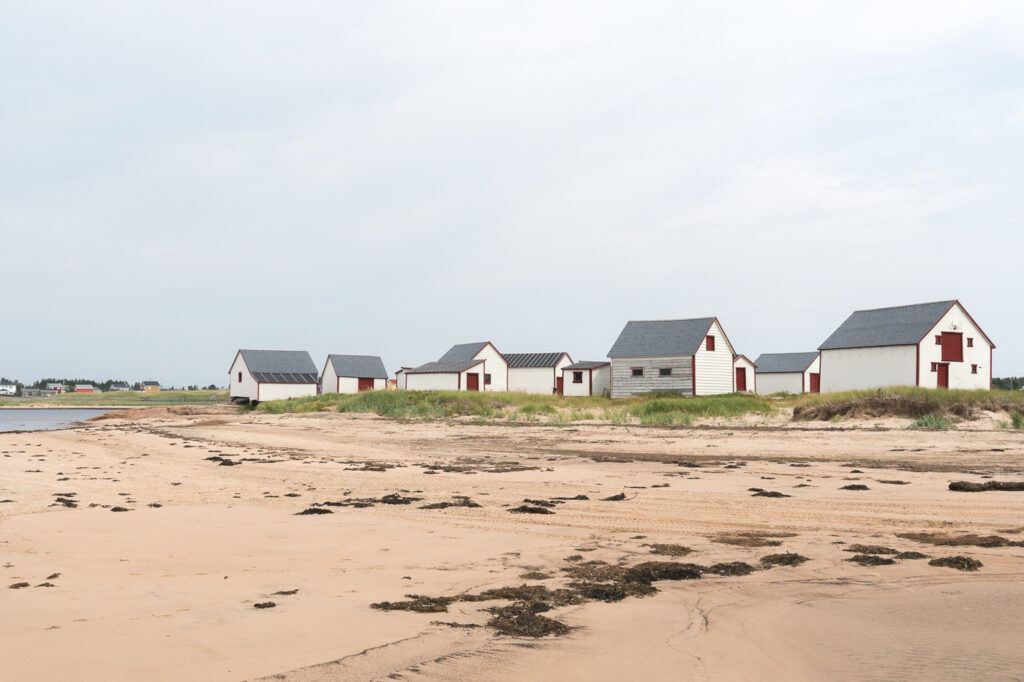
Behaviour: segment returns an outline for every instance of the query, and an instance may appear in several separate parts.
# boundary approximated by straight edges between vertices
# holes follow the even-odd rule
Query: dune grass
[[[25,398],[10,398],[0,401],[0,406],[66,407],[117,406],[166,406],[186,404],[214,404],[227,402],[228,394],[226,390],[182,390],[180,391],[112,391],[101,393],[68,393],[56,395]]]
[[[861,399],[880,398],[890,398],[911,400],[934,403],[939,406],[965,406],[980,409],[1004,409],[1008,406],[1018,406],[1024,410],[1024,391],[935,389],[905,386],[893,386],[877,389],[850,391],[822,394],[807,394],[791,397],[790,402],[795,406],[827,405]]]
[[[734,417],[753,412],[771,414],[776,410],[766,399],[747,395],[731,395],[691,398],[670,394],[640,396],[612,401],[603,397],[570,397],[497,392],[414,391],[389,390],[367,392],[351,395],[330,394],[313,397],[260,403],[255,409],[260,412],[273,413],[318,412],[330,407],[341,413],[371,413],[384,417],[401,419],[416,418],[430,419],[467,416],[493,421],[500,420],[562,425],[583,421],[602,420],[618,423],[635,423],[657,425],[687,425],[696,417]]]
[[[913,430],[948,430],[954,427],[952,423],[949,419],[932,414],[928,414],[915,419],[907,428]]]

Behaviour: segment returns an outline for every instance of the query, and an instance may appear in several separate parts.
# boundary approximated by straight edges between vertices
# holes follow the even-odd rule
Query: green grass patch
[[[51,406],[55,407],[122,406],[166,406],[188,404],[219,404],[228,402],[228,392],[224,390],[184,390],[180,391],[112,391],[101,393],[68,393],[42,397],[18,398],[7,398],[0,402],[4,406]]]
[[[1010,424],[1012,428],[1017,430],[1024,429],[1024,413],[1018,412],[1012,412],[1010,415]]]
[[[953,423],[949,419],[932,414],[928,414],[915,419],[907,428],[914,430],[948,430],[953,428]]]
[[[827,394],[806,394],[782,402],[793,406],[795,419],[827,421],[837,416],[842,418],[877,417],[891,416],[916,418],[931,415],[950,417],[971,418],[979,411],[989,411],[1024,412],[1024,391],[984,390],[953,390],[898,386],[870,390],[850,391]]]

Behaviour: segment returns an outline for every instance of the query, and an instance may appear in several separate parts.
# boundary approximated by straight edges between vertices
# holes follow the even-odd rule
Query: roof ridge
[[[946,300],[942,300],[909,304],[890,306],[886,306],[877,308],[861,309],[853,311],[855,312],[872,312],[886,310],[892,310],[902,308],[918,307],[921,306],[943,304],[953,304],[958,302],[958,299],[948,299]]]

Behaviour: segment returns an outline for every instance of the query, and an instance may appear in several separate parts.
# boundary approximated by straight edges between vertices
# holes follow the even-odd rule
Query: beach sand
[[[482,425],[460,422],[403,423],[351,415],[175,414],[152,411],[63,431],[0,435],[0,678],[103,680],[257,679],[312,680],[390,679],[587,680],[624,679],[1020,679],[1024,664],[1024,546],[938,546],[896,536],[899,532],[996,535],[1011,543],[1024,540],[1024,492],[955,493],[946,489],[950,480],[1024,480],[1024,434],[1008,430],[907,431],[900,419],[771,429],[733,425],[672,429],[593,425],[563,427]],[[405,600],[405,595],[454,596],[521,584],[568,585],[563,568],[595,560],[628,567],[651,559],[710,564],[739,561],[758,568],[751,575],[657,582],[654,595],[565,605],[544,614],[571,627],[565,635],[536,638],[500,636],[490,627],[453,627],[445,624],[484,625],[492,616],[483,609],[508,602],[455,601],[439,614],[377,610],[370,603]],[[848,561],[854,543],[921,552],[932,558],[965,555],[983,563],[970,573],[910,559],[869,567]],[[296,515],[315,504],[400,493],[421,499],[408,505],[318,506],[332,514]],[[760,569],[761,556],[793,552],[810,559],[799,565]],[[685,544],[693,553],[679,559],[651,554],[653,543]],[[721,536],[746,532],[774,545],[756,547],[724,543]],[[511,514],[526,499],[548,501],[552,514]],[[421,509],[463,495],[482,506]],[[523,580],[529,570],[551,575],[547,580]],[[790,496],[754,497],[751,487]],[[549,502],[579,494],[589,499]]]

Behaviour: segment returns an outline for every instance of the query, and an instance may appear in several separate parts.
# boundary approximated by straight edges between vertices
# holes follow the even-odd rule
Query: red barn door
[[[746,368],[736,368],[736,392],[743,392],[747,390],[746,383]]]

